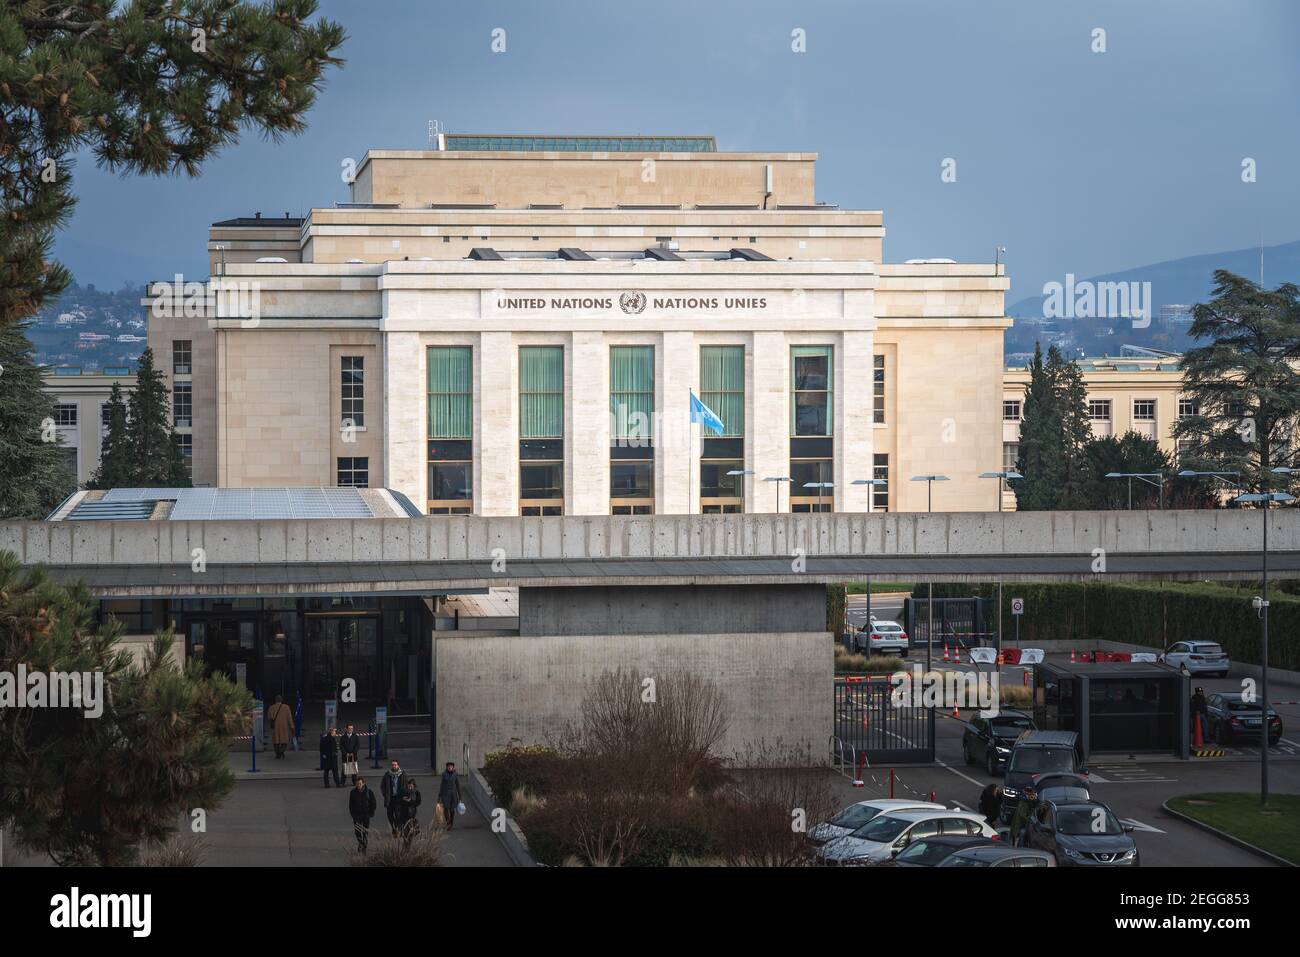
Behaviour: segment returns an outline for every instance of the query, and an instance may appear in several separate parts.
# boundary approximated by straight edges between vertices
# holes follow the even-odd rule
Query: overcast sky
[[[1293,0],[805,0],[520,0],[453,3],[440,0],[324,0],[321,12],[346,26],[345,67],[331,72],[304,134],[275,146],[250,133],[193,179],[122,179],[81,161],[75,173],[81,205],[55,249],[80,281],[107,287],[174,274],[206,275],[206,227],[235,215],[300,213],[347,198],[340,163],[371,148],[424,149],[430,119],[453,132],[715,134],[721,150],[801,150],[818,152],[817,197],[845,208],[884,209],[887,261],[930,256],[988,262],[1003,244],[1013,285],[1009,303],[1070,272],[1083,276],[1189,255],[1300,239],[1300,2]],[[956,160],[956,183],[940,180],[944,158]],[[806,31],[806,53],[792,53],[791,31]],[[491,52],[493,29],[505,29],[506,52]],[[1257,183],[1242,183],[1242,162],[1256,162]],[[1105,53],[1092,53],[1095,29],[1105,30]]]

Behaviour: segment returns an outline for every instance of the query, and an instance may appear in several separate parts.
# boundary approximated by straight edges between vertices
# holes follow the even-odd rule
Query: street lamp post
[[[887,480],[873,478],[871,479],[855,479],[849,484],[856,485],[863,485],[875,487],[883,486],[887,486]],[[873,503],[869,494],[868,503],[868,512],[874,511]]]
[[[782,483],[791,483],[792,479],[788,476],[775,476],[771,477],[764,477],[762,481],[767,482],[776,483],[776,512],[780,514],[780,488]]]
[[[742,514],[745,512],[745,504],[744,477],[751,476],[755,474],[753,469],[742,469],[738,470],[730,470],[725,473],[728,477],[740,477],[741,481],[737,483],[740,489],[740,500],[741,498],[740,510]]]
[[[1269,658],[1268,599],[1268,547],[1269,505],[1274,502],[1296,501],[1295,496],[1285,492],[1265,492],[1239,495],[1235,500],[1241,504],[1258,503],[1262,509],[1262,551],[1261,555],[1262,577],[1262,592],[1257,604],[1261,620],[1261,676],[1260,691],[1261,713],[1261,805],[1266,805],[1268,800],[1268,755],[1270,723],[1268,717],[1269,706],[1268,677]],[[1278,468],[1270,471],[1288,476],[1293,470],[1289,468]]]
[[[1132,510],[1132,480],[1136,478],[1149,484],[1155,486],[1159,489],[1159,507],[1163,510],[1163,492],[1164,476],[1162,472],[1144,473],[1128,473],[1110,472],[1105,474],[1105,478],[1124,478],[1128,480],[1128,509]]]
[[[927,624],[926,667],[927,673],[932,670],[933,618],[933,580],[927,582]],[[932,510],[932,491],[933,483],[937,481],[950,481],[946,475],[929,475],[913,476],[910,481],[925,481],[927,485],[927,514]],[[933,748],[934,736],[934,714],[932,709],[929,723],[930,727],[930,744]]]
[[[834,488],[834,482],[807,482],[802,486],[807,489],[817,488],[817,512],[821,513],[821,498],[823,489],[827,489]]]
[[[949,477],[942,475],[921,475],[912,477],[910,481],[925,481],[927,484],[927,512],[932,511],[932,487],[934,482],[939,481],[950,481]]]
[[[994,471],[981,473],[979,477],[983,479],[990,478],[995,478],[999,480],[997,503],[997,507],[998,513],[1002,511],[1002,505],[1005,483],[1005,481],[1013,479],[1024,479],[1023,475],[1016,471]]]

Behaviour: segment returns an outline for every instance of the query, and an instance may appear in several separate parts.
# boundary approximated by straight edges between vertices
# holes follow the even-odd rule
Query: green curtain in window
[[[559,438],[563,436],[564,386],[563,348],[558,346],[520,347],[519,354],[520,425],[520,437],[524,439],[541,438]]]
[[[701,350],[701,374],[700,399],[719,416],[724,425],[723,436],[744,436],[744,391],[745,359],[743,346],[703,346]]]
[[[641,437],[646,439],[652,434],[655,397],[653,346],[616,346],[610,348],[610,393],[611,435],[615,438]]]
[[[429,347],[427,351],[428,384],[429,438],[472,439],[472,371],[470,347]]]

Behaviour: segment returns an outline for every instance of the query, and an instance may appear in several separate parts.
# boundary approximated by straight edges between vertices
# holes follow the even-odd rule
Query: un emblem
[[[630,315],[642,313],[646,306],[647,300],[645,294],[640,292],[624,292],[619,299],[619,305],[623,312]]]

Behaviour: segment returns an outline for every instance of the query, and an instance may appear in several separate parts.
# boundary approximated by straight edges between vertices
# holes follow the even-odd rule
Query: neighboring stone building
[[[99,465],[102,445],[107,429],[107,407],[112,388],[115,383],[121,386],[124,397],[135,388],[136,377],[128,366],[90,370],[74,367],[54,367],[43,370],[43,390],[55,401],[54,422],[62,445],[66,447],[79,487],[91,479]]]
[[[484,137],[446,135],[437,151],[371,151],[357,166],[351,203],[311,210],[305,218],[232,218],[212,225],[207,309],[153,308],[148,338],[164,369],[168,355],[185,355],[190,373],[173,375],[178,401],[189,402],[195,484],[227,487],[364,485],[393,487],[434,514],[626,514],[734,511],[924,510],[927,486],[907,479],[932,472],[951,476],[934,494],[935,510],[987,510],[990,490],[978,473],[999,467],[1005,274],[1001,266],[932,260],[884,264],[882,212],[842,210],[816,201],[812,153],[720,153],[709,137],[644,138]],[[725,434],[692,435],[688,418],[692,391],[720,415]]]

